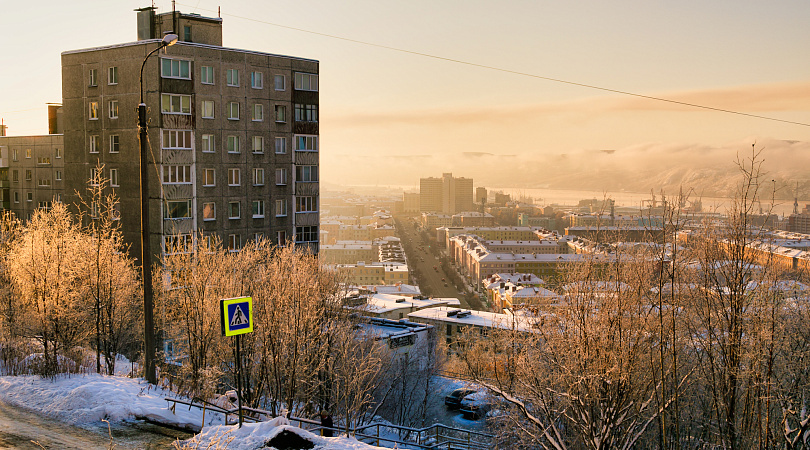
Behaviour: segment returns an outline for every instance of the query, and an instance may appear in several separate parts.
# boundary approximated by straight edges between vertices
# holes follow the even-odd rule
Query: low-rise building
[[[361,286],[362,285],[390,285],[403,284],[407,285],[410,281],[409,276],[408,266],[403,264],[380,262],[366,263],[360,262],[356,264],[341,264],[334,266],[341,274],[343,282],[349,285]]]
[[[366,304],[351,307],[362,312],[362,314],[367,316],[398,320],[405,318],[409,313],[428,308],[443,306],[460,307],[460,300],[453,298],[442,298],[440,299],[405,296],[393,294],[372,294],[366,297]]]
[[[376,261],[377,253],[374,248],[371,241],[338,241],[334,244],[320,246],[319,259],[326,264],[356,264],[359,262],[364,262],[371,263]]]

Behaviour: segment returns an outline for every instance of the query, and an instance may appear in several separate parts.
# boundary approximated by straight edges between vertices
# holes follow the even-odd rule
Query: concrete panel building
[[[441,178],[435,178],[433,177],[420,179],[420,211],[449,214],[455,214],[461,212],[474,211],[473,202],[473,180],[470,178],[457,178],[452,176],[452,173],[444,173]]]
[[[145,56],[159,45],[164,33],[174,31],[181,40],[148,59],[143,70],[144,101],[148,107],[149,137],[148,176],[151,243],[152,254],[160,254],[176,235],[189,236],[196,231],[217,236],[234,252],[253,239],[265,238],[283,246],[289,239],[318,251],[319,187],[318,61],[308,59],[222,47],[222,19],[175,12],[156,14],[153,7],[138,11],[138,41],[64,52],[62,58],[66,186],[83,186],[98,162],[105,164],[105,173],[120,200],[123,236],[135,255],[140,254],[139,146],[136,110],[140,95],[139,73]],[[70,188],[65,193],[65,202],[76,201]]]
[[[61,104],[48,104],[48,135],[6,136],[6,126],[0,126],[0,204],[3,210],[11,212],[19,219],[28,221],[36,208],[49,209],[54,201],[62,201],[65,190],[64,175],[64,138],[61,128]],[[74,187],[83,192],[86,185]]]

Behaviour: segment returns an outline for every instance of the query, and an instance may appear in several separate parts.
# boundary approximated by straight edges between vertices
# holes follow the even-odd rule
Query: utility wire
[[[316,35],[394,51],[449,62],[523,76],[602,91],[651,100],[725,113],[797,125],[810,127],[810,123],[799,122],[709,106],[686,102],[603,87],[523,72],[446,57],[389,46],[320,32],[280,24],[248,17],[231,14],[220,14],[235,18]],[[205,8],[195,8],[210,12],[218,12]],[[192,7],[192,5],[178,3],[179,5]]]

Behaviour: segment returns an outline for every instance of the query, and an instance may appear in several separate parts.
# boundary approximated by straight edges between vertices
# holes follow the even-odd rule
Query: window
[[[204,202],[203,205],[203,221],[212,221],[216,219],[216,202]]]
[[[118,118],[119,110],[119,104],[117,100],[113,100],[109,101],[108,106],[109,118],[113,119],[117,119]]]
[[[286,144],[286,138],[284,137],[276,137],[275,140],[275,153],[278,154],[285,154],[287,153]]]
[[[93,101],[95,102],[89,102],[89,120],[98,120],[98,102]]]
[[[227,139],[227,147],[228,153],[240,153],[240,146],[239,137],[237,136],[228,136]]]
[[[229,102],[228,105],[228,119],[231,120],[239,120],[239,103],[237,102]]]
[[[214,101],[210,100],[206,100],[202,101],[202,117],[204,118],[213,119],[214,117]]]
[[[206,168],[203,172],[203,186],[215,186],[215,169],[211,168]]]
[[[110,169],[110,186],[113,187],[118,187],[119,185],[118,169]]]
[[[61,181],[62,179],[62,171],[60,170],[56,170],[55,173],[55,180],[57,181]]]
[[[12,160],[14,161],[18,161],[18,149],[13,149],[12,154]]]
[[[114,66],[108,68],[108,84],[112,85],[117,84],[118,84],[118,68]]]
[[[25,154],[27,159],[31,159],[32,157],[32,150],[30,149],[26,149]]]
[[[253,185],[256,186],[262,186],[265,184],[264,179],[264,169],[262,168],[254,168],[253,171]]]
[[[191,97],[190,95],[172,94],[162,94],[161,97],[162,113],[167,114],[190,114]]]
[[[286,107],[283,105],[275,105],[275,121],[278,122],[286,122]]]
[[[51,164],[51,160],[50,157],[40,157],[36,158],[38,159],[37,163],[41,165],[49,165]]]
[[[228,168],[228,186],[239,186],[241,183],[241,172],[239,168]]]
[[[236,202],[230,202],[229,205],[229,219],[239,219],[241,215],[241,205],[239,201],[234,201]]]
[[[56,193],[56,197],[55,201],[60,202],[62,201],[62,194],[60,193]]]
[[[164,184],[192,184],[191,169],[191,165],[162,165],[163,181]]]
[[[231,252],[238,252],[241,248],[241,236],[237,234],[231,234],[229,235],[228,246],[228,250]]]
[[[253,234],[253,238],[254,242],[259,243],[264,239],[264,237],[263,233],[259,232]]]
[[[98,145],[98,136],[94,135],[89,137],[89,152],[92,153],[97,153],[99,152]]]
[[[287,173],[285,168],[277,168],[275,172],[276,184],[277,185],[286,185],[287,183]]]
[[[30,169],[26,169],[25,174],[25,181],[32,181],[32,170]]]
[[[202,151],[207,153],[215,151],[215,142],[214,135],[210,134],[203,134],[201,138],[202,140]]]
[[[265,214],[265,204],[264,200],[254,200],[252,203],[252,218],[263,218]]]
[[[183,37],[184,35],[183,41],[190,42],[192,42],[191,33],[191,26],[187,25],[183,25]]]
[[[167,149],[185,149],[189,150],[192,149],[192,134],[191,130],[163,130],[162,137],[162,148]]]
[[[26,194],[28,203],[33,201],[33,193],[31,192],[27,192]]]
[[[275,75],[274,78],[274,87],[276,91],[284,91],[286,88],[286,83],[285,76],[283,75]]]
[[[97,69],[90,69],[89,72],[89,86],[92,87],[96,87],[98,82]]]
[[[255,121],[263,121],[263,105],[261,104],[254,104],[253,109],[253,113],[252,120]]]
[[[38,186],[43,187],[47,187],[51,186],[51,180],[49,179],[38,179]]]
[[[169,200],[165,202],[165,208],[164,219],[176,219],[191,218],[191,205],[192,201],[189,199],[187,200]]]
[[[17,170],[13,170],[12,173],[12,178],[13,182],[19,182],[19,174]]]
[[[253,153],[262,153],[264,152],[263,147],[263,137],[261,136],[254,136],[252,139],[252,149]]]
[[[187,253],[193,251],[193,238],[191,234],[179,234],[175,235],[163,236],[164,248],[164,252],[168,254],[177,253]]]
[[[318,122],[318,105],[300,104],[295,104],[295,121]]]
[[[168,78],[191,79],[190,65],[191,65],[190,61],[184,60],[178,60],[166,58],[161,58],[161,77]]]
[[[16,203],[20,203],[20,199],[19,192],[14,192],[14,202]]]
[[[305,166],[296,166],[296,182],[318,182],[318,166],[303,165]]]
[[[257,89],[262,89],[263,87],[263,74],[260,72],[251,72],[251,87]]]
[[[296,151],[318,151],[318,135],[296,135],[294,138],[294,146]]]
[[[318,242],[319,238],[318,233],[318,226],[302,226],[300,227],[296,227],[296,235],[295,242]]]
[[[91,168],[90,171],[90,176],[89,181],[91,186],[99,186],[98,182],[100,177],[100,173],[98,172],[97,168]]]
[[[120,140],[119,135],[111,135],[110,137],[109,150],[110,153],[118,153],[120,149]]]
[[[318,74],[299,73],[295,73],[295,86],[294,86],[296,90],[313,91],[318,91]]]
[[[201,66],[201,84],[214,84],[214,72],[212,66]]]
[[[296,213],[305,212],[317,212],[317,201],[316,197],[312,196],[297,196],[296,199]]]
[[[239,70],[237,69],[227,69],[226,74],[226,84],[229,86],[239,86]]]
[[[55,158],[57,159],[61,159],[62,157],[62,152],[61,148],[56,148],[55,151]]]
[[[286,231],[277,231],[276,234],[276,242],[279,247],[283,247],[286,246],[287,240],[287,238]]]
[[[287,203],[286,199],[279,199],[275,201],[275,216],[278,217],[282,217],[287,215]]]

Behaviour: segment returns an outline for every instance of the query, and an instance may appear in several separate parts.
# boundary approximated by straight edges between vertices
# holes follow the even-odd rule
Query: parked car
[[[460,401],[459,411],[463,414],[464,418],[472,420],[477,420],[485,416],[489,412],[492,407],[491,399],[484,390],[467,396]]]
[[[475,390],[467,388],[460,388],[453,391],[445,397],[445,404],[448,409],[458,409],[460,406],[463,399],[467,396],[476,392]]]

